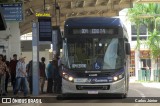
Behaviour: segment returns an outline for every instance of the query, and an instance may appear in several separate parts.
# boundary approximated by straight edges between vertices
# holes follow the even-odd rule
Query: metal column
[[[39,94],[39,53],[38,50],[39,52],[38,46],[39,48],[38,44],[39,40],[39,35],[38,37],[39,33],[39,26],[38,21],[37,23],[33,23],[32,28],[32,81],[33,83],[32,88],[33,86],[32,92],[33,96],[38,96]]]

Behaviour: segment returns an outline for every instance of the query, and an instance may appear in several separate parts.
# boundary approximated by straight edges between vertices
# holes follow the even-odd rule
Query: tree
[[[160,32],[155,29],[158,27],[159,30],[160,26],[159,24],[157,25],[156,20],[160,19],[158,18],[160,17],[156,14],[160,14],[160,4],[151,3],[149,4],[137,4],[133,7],[135,8],[129,9],[128,14],[129,18],[131,22],[136,24],[137,26],[137,41],[138,49],[140,49],[139,31],[139,29],[138,25],[141,25],[142,24],[147,26],[149,34],[150,34],[149,38],[147,42],[148,42],[148,45],[152,53],[152,55],[155,59],[156,58],[160,56],[160,36],[158,36],[159,33]],[[157,64],[157,68],[158,70],[158,66]],[[138,22],[140,23],[137,23]],[[158,61],[157,62],[158,64]]]
[[[141,12],[143,9],[143,5],[138,4],[136,5],[134,6],[136,7],[129,9],[127,14],[128,16],[128,18],[131,22],[132,23],[136,25],[137,31],[137,47],[135,48],[140,49],[140,44],[139,33],[139,29],[142,22],[142,21],[139,17],[142,13]]]
[[[138,79],[138,71],[140,68],[139,64],[140,60],[140,40],[139,36],[140,30],[139,31],[140,27],[141,23],[142,25],[142,21],[139,17],[141,14],[142,9],[143,11],[143,5],[137,4],[136,7],[129,9],[127,15],[128,15],[128,19],[132,22],[130,23],[134,23],[136,25],[137,35],[137,48],[136,46],[137,52],[134,53],[136,53],[135,56],[136,57],[135,60],[135,65],[136,69],[135,67],[136,71],[136,79]]]
[[[152,53],[153,58],[158,58],[160,55],[160,36],[159,36],[157,31],[155,29],[153,33],[150,33],[150,35],[148,39],[148,45]]]

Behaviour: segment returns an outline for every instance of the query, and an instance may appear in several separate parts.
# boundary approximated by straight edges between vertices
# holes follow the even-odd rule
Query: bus
[[[128,92],[129,86],[129,69],[130,49],[130,45],[128,39],[127,31],[125,27],[119,18],[94,17],[79,17],[75,18],[70,18],[65,21],[64,29],[62,51],[63,49],[61,61],[63,65],[60,70],[62,77],[62,95],[82,94],[93,95],[91,94],[98,95],[102,94],[106,95],[114,94],[119,95],[122,97],[126,97]]]

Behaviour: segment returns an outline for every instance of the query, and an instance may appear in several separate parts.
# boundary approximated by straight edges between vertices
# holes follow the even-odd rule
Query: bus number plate
[[[98,94],[98,91],[88,91],[88,94]]]

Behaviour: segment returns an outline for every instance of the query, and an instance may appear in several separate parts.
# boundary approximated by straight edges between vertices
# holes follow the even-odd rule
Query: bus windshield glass
[[[109,38],[111,39],[105,38],[68,38],[70,39],[66,39],[64,50],[65,56],[63,59],[64,59],[64,64],[70,68],[71,69],[75,69],[79,70],[83,69],[90,70],[101,70],[118,69],[123,67],[124,63],[124,49],[123,39],[121,38]]]

